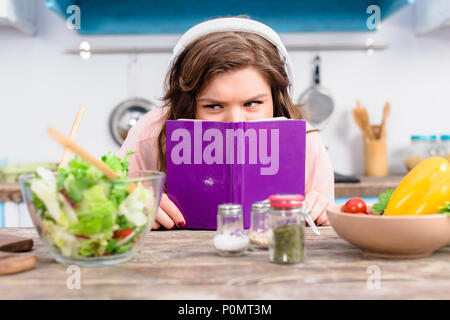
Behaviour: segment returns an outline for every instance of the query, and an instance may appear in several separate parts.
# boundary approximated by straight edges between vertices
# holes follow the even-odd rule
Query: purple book
[[[305,184],[305,160],[306,124],[304,120],[288,120],[275,118],[268,120],[241,122],[223,122],[192,120],[168,120],[166,124],[167,192],[169,197],[181,211],[186,220],[186,228],[195,229],[217,229],[217,206],[223,203],[234,203],[241,204],[243,208],[245,229],[250,228],[250,216],[252,203],[266,199],[271,194],[304,194]]]

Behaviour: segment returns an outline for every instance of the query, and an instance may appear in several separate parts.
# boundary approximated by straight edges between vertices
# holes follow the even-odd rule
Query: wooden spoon
[[[367,110],[363,107],[361,105],[358,99],[357,101],[357,107],[352,110],[355,121],[358,126],[362,131],[366,139],[373,140],[374,138],[374,134],[370,125]]]
[[[63,146],[78,155],[86,161],[98,168],[105,176],[112,180],[119,178],[119,175],[110,168],[102,161],[98,159],[85,150],[81,147],[77,145],[74,141],[68,138],[54,128],[49,127],[47,131],[50,135],[53,138]],[[131,193],[136,189],[136,185],[131,183],[127,187],[127,192]]]
[[[84,113],[85,109],[84,107],[81,107],[78,111],[70,132],[69,137],[73,141],[75,137],[82,117]],[[58,167],[66,165],[68,163],[70,155],[70,150],[66,148],[65,149],[62,158],[59,164],[58,163]]]
[[[367,110],[366,108],[362,107],[361,110],[361,117],[364,124],[365,130],[370,140],[374,140],[375,139],[374,134],[371,127]]]
[[[368,138],[368,134],[367,130],[366,125],[362,119],[361,112],[359,109],[353,109],[352,111],[355,122],[357,125],[361,130],[366,138]]]
[[[354,120],[357,125],[361,130],[362,131],[364,132],[364,127],[359,115],[358,109],[354,108],[356,109],[352,109],[352,113]]]

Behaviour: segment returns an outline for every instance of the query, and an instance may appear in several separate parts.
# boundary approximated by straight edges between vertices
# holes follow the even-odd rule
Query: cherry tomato
[[[131,234],[134,230],[133,228],[125,228],[127,229],[120,230],[116,230],[114,233],[113,238],[116,239],[122,239],[126,237]]]
[[[346,202],[343,208],[343,211],[347,213],[351,213],[355,214],[358,213],[362,213],[367,214],[367,208],[366,204],[363,199],[362,199],[358,197],[353,197],[355,198],[352,198]]]

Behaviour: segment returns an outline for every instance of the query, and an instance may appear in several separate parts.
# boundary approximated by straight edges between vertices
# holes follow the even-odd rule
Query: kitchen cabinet
[[[34,242],[34,253],[38,259],[38,264],[34,269],[9,276],[0,282],[0,299],[184,299],[242,299],[246,300],[259,299],[266,300],[283,299],[448,299],[450,284],[450,247],[440,249],[430,257],[422,259],[396,260],[366,258],[359,249],[346,242],[335,233],[331,227],[319,227],[321,235],[316,235],[307,227],[305,237],[305,263],[287,266],[270,263],[267,251],[250,252],[240,257],[225,258],[217,255],[212,242],[214,231],[194,231],[186,230],[152,231],[146,235],[141,249],[131,261],[117,265],[98,268],[81,268],[81,290],[68,290],[66,285],[69,276],[67,266],[53,261],[34,229],[20,228],[0,229],[0,234],[13,234],[32,238]],[[375,266],[379,272],[379,287],[368,286]]]
[[[34,227],[28,213],[28,211],[25,204],[22,200],[19,183],[10,183],[0,182],[0,227]]]
[[[36,5],[35,0],[0,0],[0,26],[6,26],[13,27],[25,33],[30,35],[34,35],[36,31]]]
[[[33,227],[33,224],[29,215],[28,210],[24,202],[18,203],[9,201],[3,203],[3,211],[0,217],[0,227],[12,228],[17,227]]]
[[[383,20],[401,8],[414,2],[410,0],[318,0],[311,1],[274,0],[243,1],[239,0],[199,0],[195,1],[175,0],[137,0],[121,1],[99,0],[46,0],[47,7],[54,11],[64,19],[74,20],[76,12],[68,7],[75,4],[81,13],[80,26],[76,31],[81,34],[147,34],[170,33],[182,33],[191,27],[205,20],[218,17],[239,15],[243,14],[268,25],[278,32],[323,32],[346,31],[372,31],[367,26],[367,19],[376,12],[368,8],[374,5],[379,8],[379,17]]]

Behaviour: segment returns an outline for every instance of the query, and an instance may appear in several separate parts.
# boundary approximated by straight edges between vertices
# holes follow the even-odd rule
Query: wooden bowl
[[[450,244],[450,217],[442,214],[429,215],[389,216],[382,216],[358,214],[351,214],[342,212],[343,205],[331,206],[327,211],[329,220],[336,233],[348,242],[360,248],[366,255],[379,258],[406,259],[417,258],[421,258],[429,256],[435,251],[449,244]]]

